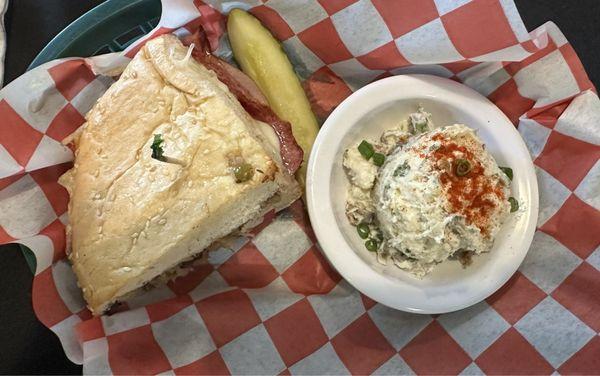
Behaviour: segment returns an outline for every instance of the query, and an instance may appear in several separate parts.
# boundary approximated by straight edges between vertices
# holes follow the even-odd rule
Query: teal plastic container
[[[72,23],[62,31],[38,54],[29,67],[31,69],[46,62],[59,58],[77,56],[85,57],[123,50],[135,41],[152,30],[158,23],[161,12],[161,0],[108,0],[89,11]]]

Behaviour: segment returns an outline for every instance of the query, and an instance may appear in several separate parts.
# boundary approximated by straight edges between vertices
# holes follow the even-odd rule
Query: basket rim
[[[51,40],[37,55],[28,67],[28,71],[38,66],[54,59],[62,57],[62,53],[70,46],[73,41],[77,40],[79,36],[107,21],[107,19],[132,7],[138,6],[150,0],[107,0],[88,11],[72,22],[55,36]]]

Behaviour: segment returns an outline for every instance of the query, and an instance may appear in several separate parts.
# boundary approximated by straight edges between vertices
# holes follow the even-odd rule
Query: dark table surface
[[[58,340],[51,331],[38,322],[32,310],[31,299],[32,275],[22,255],[15,245],[2,247],[0,261],[0,287],[3,295],[0,301],[0,374],[81,374],[81,366],[74,365],[66,358]],[[9,0],[10,4],[5,18],[8,37],[6,61],[5,83],[9,82],[23,73],[36,55],[50,40],[56,34],[71,22],[88,10],[99,4],[103,0]],[[560,28],[577,51],[592,81],[598,86],[600,82],[600,30],[597,23],[600,18],[600,0],[515,0],[528,29],[531,30],[549,20],[554,21]]]

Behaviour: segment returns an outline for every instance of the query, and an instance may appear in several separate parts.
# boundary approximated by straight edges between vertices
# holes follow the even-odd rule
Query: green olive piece
[[[468,174],[471,170],[471,164],[468,160],[464,159],[457,159],[455,162],[455,174],[460,177],[462,177]]]
[[[357,231],[359,236],[363,239],[367,239],[369,235],[370,231],[368,224],[362,223],[357,226]]]
[[[237,183],[241,183],[249,181],[253,177],[254,173],[254,169],[252,165],[248,163],[243,163],[239,165],[234,167],[233,170],[236,182]]]
[[[378,248],[378,244],[376,240],[372,239],[370,239],[365,242],[365,246],[369,252],[376,252]]]

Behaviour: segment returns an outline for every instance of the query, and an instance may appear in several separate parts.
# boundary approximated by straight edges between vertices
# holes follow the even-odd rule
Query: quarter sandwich
[[[165,35],[147,42],[133,59],[119,78],[98,101],[86,117],[86,124],[65,141],[75,147],[74,167],[59,179],[70,193],[68,236],[70,240],[70,260],[89,308],[95,316],[104,313],[114,304],[183,262],[192,259],[212,244],[233,233],[242,232],[259,223],[266,213],[283,209],[301,196],[301,189],[293,175],[299,163],[290,163],[289,158],[302,158],[302,152],[291,136],[282,137],[286,122],[275,128],[252,117],[216,73],[197,61],[191,54],[192,46],[186,47],[173,35]]]

